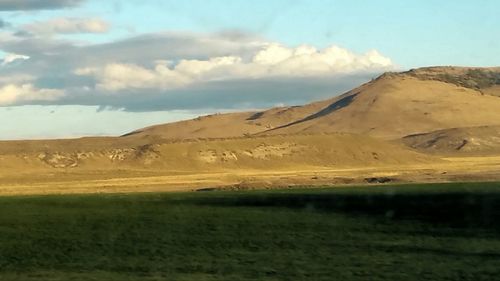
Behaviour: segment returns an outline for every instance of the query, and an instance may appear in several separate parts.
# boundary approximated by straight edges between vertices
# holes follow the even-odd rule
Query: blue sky
[[[35,8],[28,0],[0,0],[0,18],[4,23],[0,38],[0,53],[5,57],[0,70],[0,120],[12,120],[23,130],[14,130],[15,126],[0,126],[0,139],[61,137],[99,134],[109,135],[120,134],[144,125],[185,118],[216,111],[253,109],[271,106],[303,103],[332,96],[388,70],[400,70],[431,65],[500,66],[500,19],[497,14],[500,9],[500,2],[492,0],[465,1],[397,0],[366,1],[302,0],[233,1],[213,0],[126,0],[121,1],[75,0],[40,0]],[[99,121],[101,126],[92,126]]]
[[[253,1],[239,0],[195,0],[183,1],[171,0],[107,1],[93,0],[85,3],[77,9],[9,13],[4,19],[9,19],[14,23],[28,23],[32,21],[64,16],[77,17],[101,17],[112,23],[114,27],[112,31],[104,35],[78,36],[85,39],[101,42],[124,38],[132,34],[159,32],[167,30],[180,31],[215,32],[226,30],[235,30],[252,32],[288,45],[311,44],[322,48],[333,43],[358,52],[376,49],[387,55],[404,68],[434,65],[469,65],[486,66],[499,65],[500,34],[498,12],[500,8],[500,2],[495,0],[480,0],[476,1],[456,0],[452,1],[416,0],[401,1],[397,0],[364,1],[360,0],[345,1],[325,0],[257,0]]]

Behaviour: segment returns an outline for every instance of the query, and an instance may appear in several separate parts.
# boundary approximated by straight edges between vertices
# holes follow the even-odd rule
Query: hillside
[[[480,127],[475,127],[457,128],[441,130],[428,133],[412,135],[403,138],[403,143],[422,152],[434,154],[455,155],[500,155],[500,126],[482,126]]]
[[[332,100],[331,104],[323,110],[305,119],[297,121],[283,127],[269,132],[275,134],[301,132],[310,133],[314,132],[337,131],[365,134],[388,139],[401,137],[412,134],[448,128],[488,125],[500,125],[500,98],[483,94],[479,91],[436,80],[424,80],[405,74],[387,74],[374,81]]]
[[[386,139],[395,139],[413,134],[429,132],[449,128],[500,125],[499,113],[500,109],[499,86],[500,68],[481,69],[477,68],[438,67],[434,68],[424,68],[401,73],[388,73],[345,94],[323,101],[302,106],[278,108],[265,111],[215,115],[203,117],[188,121],[150,127],[128,134],[135,137],[156,136],[168,139],[185,139],[231,137],[238,137],[252,135],[272,135],[306,133],[322,133],[343,132],[373,136]]]
[[[219,138],[240,137],[258,134],[287,124],[294,120],[298,120],[304,118],[313,114],[327,106],[329,101],[321,101],[304,106],[284,107],[273,108],[269,110],[258,112],[246,112],[238,113],[218,114],[203,116],[190,120],[159,125],[149,127],[138,130],[125,135],[124,137],[132,137],[136,138],[156,136],[166,139],[181,140],[186,139],[209,138]]]
[[[52,141],[38,141],[8,142],[0,143],[0,173],[8,171],[40,171],[58,169],[89,170],[148,169],[155,170],[196,172],[231,169],[280,169],[304,167],[336,167],[369,166],[432,162],[433,158],[410,151],[401,146],[362,136],[346,134],[332,134],[328,135],[315,135],[277,136],[246,138],[224,139],[205,141],[164,142],[148,143],[120,141],[124,139],[91,139],[69,140],[64,142]]]

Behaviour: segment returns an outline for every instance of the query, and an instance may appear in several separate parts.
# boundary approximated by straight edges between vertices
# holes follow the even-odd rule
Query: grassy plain
[[[500,280],[500,183],[468,183],[464,184],[441,184],[357,187],[231,192],[162,193],[136,194],[20,196],[0,198],[0,280],[256,280]]]

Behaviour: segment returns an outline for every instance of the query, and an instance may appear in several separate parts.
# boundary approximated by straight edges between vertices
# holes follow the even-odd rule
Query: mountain
[[[247,136],[252,135],[273,135],[307,133],[322,133],[343,132],[367,135],[385,139],[397,139],[408,135],[428,132],[450,128],[500,125],[500,68],[430,67],[399,73],[387,73],[374,80],[344,94],[327,100],[301,106],[278,108],[260,112],[251,112],[205,116],[192,120],[145,128],[127,135],[137,137],[154,136],[170,139],[186,139]]]

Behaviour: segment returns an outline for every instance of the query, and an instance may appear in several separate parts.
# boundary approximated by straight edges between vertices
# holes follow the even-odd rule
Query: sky
[[[210,113],[245,110],[257,110],[275,106],[297,105],[338,95],[387,71],[399,71],[419,67],[441,65],[479,66],[500,66],[500,1],[492,0],[465,1],[461,0],[381,0],[377,1],[345,0],[185,0],[0,0],[0,139],[64,138],[97,135],[120,135],[144,126],[186,119]]]

